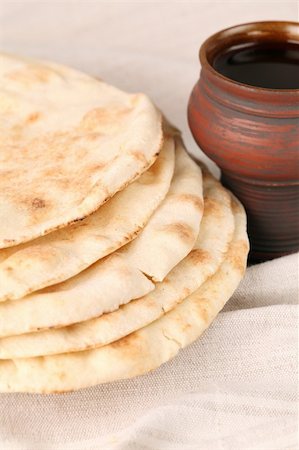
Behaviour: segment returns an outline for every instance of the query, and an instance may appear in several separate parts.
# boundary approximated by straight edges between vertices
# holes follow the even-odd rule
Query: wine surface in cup
[[[245,43],[233,46],[216,55],[212,63],[213,68],[218,72],[228,78],[241,83],[253,86],[272,89],[299,89],[299,44],[288,42],[283,43],[272,42],[259,44],[251,43]]]

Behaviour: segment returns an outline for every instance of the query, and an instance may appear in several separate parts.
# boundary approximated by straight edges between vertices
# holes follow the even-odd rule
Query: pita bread
[[[179,144],[176,153],[175,172],[167,195],[142,232],[149,230],[146,240],[140,239],[140,243],[133,247],[139,252],[136,258],[130,248],[130,244],[95,264],[71,279],[18,300],[2,302],[0,306],[0,337],[26,333],[46,328],[59,327],[87,320],[115,310],[121,305],[133,299],[144,295],[154,288],[154,284],[148,279],[148,274],[143,274],[143,267],[150,267],[154,255],[152,251],[148,251],[149,241],[156,253],[156,262],[160,257],[161,251],[156,242],[160,243],[164,240],[163,270],[171,270],[192,248],[197,238],[203,209],[202,190],[202,178],[200,170]],[[186,175],[190,178],[190,182],[186,182]],[[172,207],[167,207],[168,202]],[[180,211],[184,212],[183,217]]]
[[[187,298],[178,306],[150,325],[135,332],[118,341],[98,349],[59,355],[48,356],[26,359],[4,360],[0,362],[0,391],[7,392],[30,392],[41,393],[62,392],[140,375],[156,368],[175,356],[179,350],[197,339],[209,325],[235,290],[245,270],[248,250],[248,241],[246,233],[246,217],[243,209],[235,199],[233,205],[236,224],[234,237],[224,261],[215,275],[206,281],[202,287]]]
[[[0,250],[0,301],[15,300],[47,286],[59,283],[77,274],[101,258],[106,256],[132,240],[139,233],[168,192],[174,169],[174,138],[166,138],[160,154],[155,163],[135,181],[123,190],[118,193],[109,201],[94,213],[73,225],[58,230],[30,242]]]
[[[203,211],[202,180],[202,173],[198,166],[186,155],[182,140],[176,137],[176,161],[175,176],[171,184],[167,197],[150,219],[147,225],[134,241],[128,246],[121,250],[126,256],[131,264],[135,265],[155,282],[163,280],[169,271],[188,254],[193,247],[199,232],[200,223]],[[146,258],[144,254],[146,248]]]
[[[79,72],[59,65],[18,58],[1,54],[0,59],[0,208],[0,249],[31,240],[86,217],[100,207],[103,203],[149,168],[156,158],[162,146],[161,114],[144,94],[128,94]]]
[[[215,273],[223,261],[233,236],[234,228],[234,218],[231,206],[231,196],[209,173],[204,172],[204,189],[205,207],[199,234],[193,250],[190,254],[171,271],[163,282],[157,284],[155,289],[142,298],[130,302],[112,313],[103,315],[95,319],[90,320],[67,327],[0,339],[0,359],[10,358],[29,357],[70,352],[106,345],[119,339],[151,323],[175,307],[187,296],[199,288],[207,279]]]

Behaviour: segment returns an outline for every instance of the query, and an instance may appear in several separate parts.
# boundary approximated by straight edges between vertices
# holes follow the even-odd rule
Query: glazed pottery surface
[[[191,94],[188,107],[188,122],[193,135],[200,148],[222,169],[222,182],[241,200],[247,211],[248,217],[248,230],[251,243],[251,252],[250,257],[252,261],[259,261],[273,258],[297,251],[299,247],[299,168],[298,164],[299,148],[299,89],[272,89],[257,87],[240,83],[223,76],[212,67],[213,57],[231,46],[249,42],[259,43],[272,42],[299,42],[299,24],[290,22],[261,22],[236,26],[217,33],[204,42],[200,50],[201,74]]]

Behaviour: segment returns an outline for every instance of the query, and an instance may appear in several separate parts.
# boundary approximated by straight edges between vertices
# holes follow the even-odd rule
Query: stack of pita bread
[[[188,156],[178,131],[168,124],[154,105],[144,94],[129,94],[67,67],[2,55],[0,61],[0,392],[18,391],[43,393],[62,392],[144,374],[172,358],[180,350],[202,334],[235,290],[245,270],[248,247],[245,213],[241,205],[204,167],[197,164]]]

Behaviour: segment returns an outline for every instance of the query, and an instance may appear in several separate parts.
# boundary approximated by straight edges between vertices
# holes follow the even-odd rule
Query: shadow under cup
[[[250,261],[262,261],[298,251],[299,247],[299,59],[299,24],[291,22],[258,22],[233,27],[219,32],[207,39],[200,48],[200,58],[201,68],[200,77],[191,94],[188,107],[188,119],[190,128],[198,145],[221,169],[221,181],[238,197],[245,207],[248,217],[248,230],[251,246]]]

